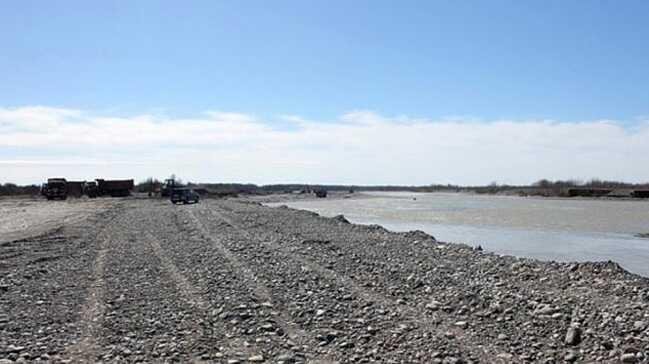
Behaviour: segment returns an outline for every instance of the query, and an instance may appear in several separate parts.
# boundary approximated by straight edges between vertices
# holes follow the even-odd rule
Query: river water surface
[[[512,197],[446,193],[368,192],[369,198],[331,199],[308,200],[282,203],[291,207],[313,211],[325,216],[344,215],[351,222],[365,224],[379,224],[393,231],[423,230],[441,241],[466,243],[473,246],[480,245],[486,250],[505,255],[560,261],[616,261],[628,270],[649,277],[649,239],[635,237],[639,233],[649,233],[649,201],[554,199]]]

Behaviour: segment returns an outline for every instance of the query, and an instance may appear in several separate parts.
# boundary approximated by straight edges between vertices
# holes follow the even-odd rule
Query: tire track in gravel
[[[213,244],[216,248],[228,261],[236,271],[246,285],[252,288],[255,295],[263,301],[269,302],[278,308],[279,318],[278,324],[291,340],[293,340],[301,346],[307,346],[318,341],[305,330],[294,327],[289,313],[278,305],[273,299],[271,291],[264,284],[260,282],[255,273],[232,252],[225,245],[222,240],[212,234],[190,209],[187,213],[201,234]],[[308,363],[329,364],[337,363],[338,362],[325,357],[326,358],[314,358],[309,360]]]
[[[153,233],[148,233],[155,239],[154,248],[165,264],[176,278],[175,279],[188,296],[192,297],[190,300],[198,303],[198,308],[208,317],[215,316],[216,313],[221,313],[226,303],[213,300],[200,294],[197,286],[192,284],[173,261],[177,256],[169,256],[158,242]],[[208,320],[210,324],[209,332],[213,335],[220,329],[224,331],[212,337],[220,340],[219,345],[223,345],[218,351],[224,350],[216,355],[213,350],[217,345],[210,345],[211,350],[210,357],[223,359],[223,356],[229,357],[233,360],[245,360],[259,354],[259,349],[252,345],[244,338],[227,332],[227,323]],[[174,208],[172,213],[175,218],[171,234],[178,234],[179,238],[185,239],[185,244],[202,243],[214,248],[215,244],[205,237],[198,239],[192,234],[189,239],[182,233],[183,229],[178,220],[178,209]],[[242,285],[238,287],[229,287],[243,296],[239,296],[239,303],[248,302],[255,295],[248,288],[249,286]],[[206,275],[201,275],[193,278],[199,280],[199,286],[204,279],[209,279],[210,273]],[[229,298],[232,292],[223,290],[219,295]],[[229,271],[235,271],[228,263],[221,266]],[[201,286],[207,292],[213,288],[209,284]],[[168,225],[161,228],[166,234],[170,234]],[[218,252],[217,256],[224,261],[228,259]],[[178,251],[175,253],[187,254],[187,252]],[[222,321],[229,318],[219,317]],[[197,230],[202,236],[206,235]],[[233,276],[237,272],[232,272]],[[202,250],[206,252],[210,250]]]
[[[147,231],[144,234],[145,241],[150,245],[154,253],[158,258],[160,260],[165,271],[168,274],[178,287],[185,297],[186,301],[192,306],[205,313],[210,308],[210,304],[202,298],[196,289],[178,269],[171,259],[167,256],[154,235]]]
[[[156,214],[146,206],[139,206],[134,204],[124,211],[114,233],[115,238],[112,247],[108,252],[104,275],[105,284],[106,318],[101,326],[101,359],[107,362],[176,362],[201,363],[208,359],[205,355],[210,354],[209,337],[205,335],[208,326],[201,326],[206,322],[208,305],[173,262],[168,254],[155,236],[151,233],[145,216]]]
[[[184,299],[191,307],[196,309],[201,314],[205,316],[209,315],[209,310],[211,306],[207,301],[203,299],[196,289],[187,279],[163,250],[156,237],[152,235],[149,231],[144,231],[143,236],[146,243],[150,246],[156,257],[160,260],[163,270],[172,280],[182,294]],[[190,330],[191,330],[188,347],[191,349],[197,346],[200,340],[205,334],[202,326],[198,324],[191,324]],[[202,362],[197,360],[191,360],[192,364]]]
[[[97,341],[100,330],[105,310],[104,304],[105,288],[104,274],[108,252],[110,248],[112,236],[108,232],[112,225],[118,219],[114,212],[113,214],[97,234],[94,240],[99,241],[99,245],[96,258],[95,258],[91,284],[87,293],[86,302],[82,311],[80,320],[82,328],[80,340],[75,344],[65,349],[66,356],[73,362],[95,362],[100,352]]]
[[[211,206],[209,212],[225,222],[244,236],[251,240],[264,245],[271,249],[282,253],[288,258],[296,261],[314,271],[344,286],[362,299],[370,303],[378,303],[386,307],[394,307],[396,311],[408,315],[400,322],[407,322],[417,327],[422,326],[430,332],[440,334],[452,333],[457,341],[459,341],[462,347],[467,350],[478,346],[467,342],[462,335],[462,330],[456,326],[451,322],[442,322],[436,318],[432,318],[422,309],[410,306],[402,305],[382,294],[367,289],[358,284],[350,277],[340,274],[333,270],[325,267],[310,259],[299,256],[294,252],[287,248],[271,241],[259,238],[247,230],[242,224],[238,224],[221,212],[224,210],[233,213],[237,212],[224,207]],[[497,357],[497,353],[490,352],[482,345],[479,352],[473,351],[482,360],[487,360],[487,362],[498,362],[502,360]]]

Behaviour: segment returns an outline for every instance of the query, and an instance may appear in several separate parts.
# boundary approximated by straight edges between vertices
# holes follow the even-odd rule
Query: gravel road
[[[283,208],[272,208],[238,200],[207,200],[195,205],[172,206],[168,201],[141,199],[99,199],[91,201],[69,202],[31,201],[20,210],[12,207],[11,200],[2,200],[5,214],[0,221],[0,364],[19,362],[155,362],[276,363],[373,363],[646,362],[649,351],[649,280],[627,273],[614,263],[560,264],[492,255],[464,245],[442,243],[421,232],[394,233],[377,226],[350,225],[344,218],[323,218],[309,212]]]

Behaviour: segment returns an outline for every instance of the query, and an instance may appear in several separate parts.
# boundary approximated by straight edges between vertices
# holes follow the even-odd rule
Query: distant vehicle
[[[90,182],[86,182],[84,186],[84,194],[88,196],[90,198],[96,198],[98,194],[97,182],[91,181]]]
[[[42,194],[49,200],[59,199],[63,200],[67,199],[68,190],[67,189],[67,183],[66,179],[62,178],[50,178],[47,183],[44,187]]]
[[[134,182],[132,179],[126,180],[111,180],[97,179],[97,195],[100,196],[122,197],[129,196],[134,187]]]
[[[170,201],[174,204],[181,203],[185,204],[192,203],[198,203],[200,198],[196,192],[191,189],[187,188],[176,188],[171,191]]]
[[[170,197],[173,190],[177,188],[182,187],[182,185],[177,182],[172,178],[168,179],[166,179],[162,189],[161,192],[161,196],[164,197]]]
[[[85,183],[87,182],[83,181],[69,181],[68,179],[67,184],[67,191],[68,197],[76,197],[78,198],[82,196]]]

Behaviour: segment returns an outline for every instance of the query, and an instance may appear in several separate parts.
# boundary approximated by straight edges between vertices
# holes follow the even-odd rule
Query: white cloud
[[[391,118],[368,111],[355,111],[325,122],[313,121],[294,115],[280,117],[293,125],[289,130],[274,128],[271,123],[249,114],[211,111],[194,118],[176,118],[148,115],[121,117],[94,115],[83,111],[42,107],[0,108],[0,179],[22,183],[38,182],[50,175],[68,175],[75,178],[112,177],[132,177],[139,179],[152,175],[162,177],[174,173],[191,180],[210,181],[247,181],[259,183],[294,182],[376,184],[418,184],[441,183],[483,184],[495,181],[506,183],[529,183],[544,177],[556,179],[596,177],[632,181],[649,181],[649,171],[644,167],[649,150],[649,121],[640,121],[632,130],[615,121],[603,120],[569,123],[544,120],[518,121],[503,120],[485,121],[451,119],[437,120],[416,119],[403,116]]]

